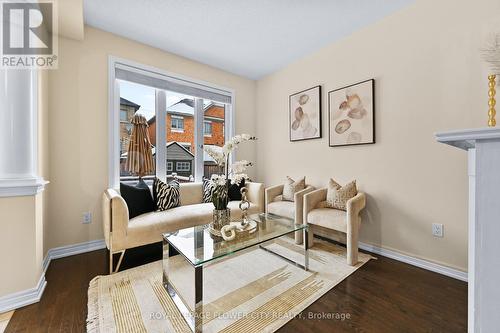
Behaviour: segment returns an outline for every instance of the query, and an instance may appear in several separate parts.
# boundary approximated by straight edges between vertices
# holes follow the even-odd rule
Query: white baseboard
[[[45,273],[51,261],[52,260],[57,259],[74,255],[83,253],[90,252],[106,248],[106,245],[104,239],[96,240],[80,243],[59,247],[50,249],[47,253],[47,255],[44,259],[43,264],[43,270]]]
[[[45,279],[44,273],[43,272],[36,286],[33,288],[17,292],[0,297],[0,313],[7,312],[28,305],[39,302],[41,298],[47,283]]]
[[[468,282],[468,273],[463,271],[452,268],[422,259],[403,254],[395,251],[386,249],[373,245],[360,242],[359,244],[359,248],[366,251],[386,257],[434,272],[453,278],[463,281]]]
[[[43,271],[39,281],[36,287],[0,297],[0,313],[1,313],[17,309],[24,306],[39,302],[41,298],[47,283],[45,279],[45,273],[51,261],[52,260],[65,257],[106,248],[105,240],[94,240],[91,241],[50,249],[43,261],[42,266]]]

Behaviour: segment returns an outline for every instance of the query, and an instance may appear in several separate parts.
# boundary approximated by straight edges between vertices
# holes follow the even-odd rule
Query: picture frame
[[[318,85],[313,87],[300,91],[289,96],[289,136],[290,142],[300,141],[314,139],[322,138],[322,124],[321,87],[322,86]]]
[[[375,136],[375,79],[369,79],[360,82],[329,91],[328,94],[328,107],[329,111],[328,115],[329,121],[329,146],[333,147],[372,144],[376,143]]]

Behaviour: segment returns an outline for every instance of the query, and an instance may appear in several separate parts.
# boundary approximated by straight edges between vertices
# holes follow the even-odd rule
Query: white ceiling
[[[306,55],[380,19],[414,1],[412,0],[150,0],[146,1],[130,0],[84,0],[84,19],[88,25],[123,36],[248,78],[257,79],[269,74]]]

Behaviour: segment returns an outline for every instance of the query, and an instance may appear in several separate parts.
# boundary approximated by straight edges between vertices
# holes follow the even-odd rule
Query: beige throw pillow
[[[299,191],[305,189],[305,177],[302,178],[297,181],[295,181],[291,178],[287,176],[287,179],[284,185],[282,197],[282,200],[287,201],[294,201],[294,194]]]
[[[328,185],[327,194],[327,198],[326,202],[328,207],[341,210],[346,211],[347,207],[347,201],[351,199],[357,195],[357,189],[355,180],[349,183],[342,187],[336,182],[331,178]]]

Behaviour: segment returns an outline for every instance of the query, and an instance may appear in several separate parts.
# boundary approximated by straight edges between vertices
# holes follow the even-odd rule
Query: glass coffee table
[[[261,213],[250,215],[249,219],[258,222],[255,231],[240,238],[238,237],[231,241],[225,241],[221,238],[215,237],[209,232],[208,225],[204,225],[187,228],[163,235],[163,285],[193,332],[202,332],[203,310],[203,269],[205,265],[219,259],[228,257],[240,251],[257,246],[266,251],[274,254],[303,269],[308,270],[309,263],[307,225],[296,225],[292,219],[271,214]],[[304,258],[303,263],[299,263],[273,251],[265,246],[276,239],[296,232],[304,232],[303,240]],[[190,281],[186,281],[186,270],[194,271]]]

